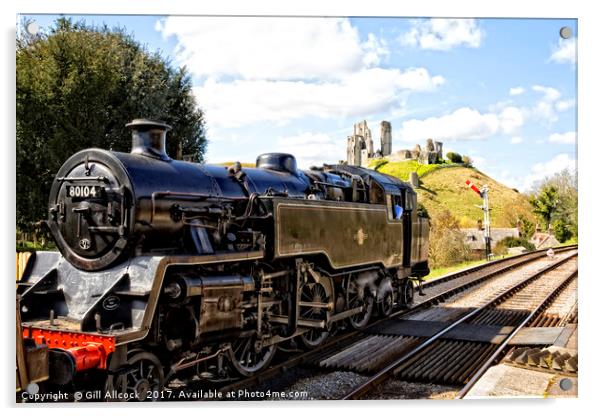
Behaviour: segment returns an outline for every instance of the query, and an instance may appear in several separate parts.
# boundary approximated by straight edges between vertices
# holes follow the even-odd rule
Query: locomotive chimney
[[[171,160],[166,152],[166,133],[171,130],[172,127],[162,122],[143,119],[135,119],[125,126],[132,130],[132,144],[131,153],[138,154],[163,160]]]

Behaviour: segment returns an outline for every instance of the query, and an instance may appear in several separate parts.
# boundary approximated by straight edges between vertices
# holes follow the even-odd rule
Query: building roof
[[[473,228],[462,228],[461,230],[465,235],[467,245],[473,250],[485,250],[484,231],[483,229]],[[490,228],[491,246],[494,247],[497,242],[507,237],[519,237],[519,232],[518,228]]]

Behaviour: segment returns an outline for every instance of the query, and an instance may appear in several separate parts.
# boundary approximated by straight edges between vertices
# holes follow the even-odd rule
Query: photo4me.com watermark
[[[283,391],[242,389],[224,392],[215,389],[185,390],[174,390],[167,389],[160,391],[150,391],[142,393],[127,391],[128,392],[114,390],[106,391],[96,390],[71,392],[53,391],[55,392],[24,391],[20,393],[20,399],[24,402],[32,403],[102,401],[187,401],[210,400],[306,400],[310,397],[306,391]]]

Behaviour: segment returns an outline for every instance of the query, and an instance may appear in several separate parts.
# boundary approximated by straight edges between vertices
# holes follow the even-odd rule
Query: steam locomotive
[[[321,344],[339,327],[363,328],[375,314],[385,316],[413,300],[414,280],[429,273],[427,260],[429,228],[428,220],[417,215],[416,194],[405,182],[369,169],[341,164],[298,170],[294,156],[275,152],[258,156],[255,168],[212,166],[170,159],[164,148],[169,125],[140,118],[126,125],[132,130],[132,146],[130,154],[89,148],[71,156],[57,172],[50,192],[47,224],[60,252],[36,252],[18,285],[22,334],[26,344],[47,347],[50,383],[63,386],[72,385],[93,375],[102,378],[105,388],[139,400],[154,399],[169,379],[199,377],[215,380],[251,375],[268,366],[278,346],[291,341],[311,349]]]

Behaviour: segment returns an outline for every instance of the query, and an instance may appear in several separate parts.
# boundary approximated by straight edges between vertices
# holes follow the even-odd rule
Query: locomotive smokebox
[[[172,127],[162,122],[144,119],[136,119],[125,125],[132,130],[132,146],[131,153],[138,154],[162,160],[171,160],[166,152],[166,133],[171,130]]]

